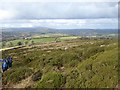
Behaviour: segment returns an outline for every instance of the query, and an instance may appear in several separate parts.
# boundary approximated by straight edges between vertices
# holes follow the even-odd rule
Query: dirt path
[[[22,47],[25,47],[23,46],[17,46],[13,47],[5,48],[0,49],[0,51],[11,50],[9,49],[14,49]]]
[[[31,79],[32,76],[29,76],[29,77],[19,82],[19,83],[12,86],[14,88],[25,88],[34,84],[34,83]]]

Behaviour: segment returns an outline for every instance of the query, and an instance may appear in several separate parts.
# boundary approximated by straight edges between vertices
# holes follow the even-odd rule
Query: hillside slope
[[[118,50],[117,41],[115,40],[105,40],[107,39],[100,40],[94,39],[96,40],[86,40],[76,39],[74,40],[55,43],[43,44],[29,48],[21,48],[10,50],[4,51],[3,53],[3,57],[7,57],[5,56],[10,55],[13,57],[13,67],[4,73],[3,74],[3,86],[8,87],[18,86],[23,85],[21,88],[50,88],[56,87],[57,88],[78,88],[76,87],[83,88],[112,88],[116,87],[118,79]]]

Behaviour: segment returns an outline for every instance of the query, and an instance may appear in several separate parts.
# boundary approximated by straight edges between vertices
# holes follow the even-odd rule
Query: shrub
[[[26,62],[26,64],[31,62],[33,59],[29,57],[25,59],[24,62],[25,64]]]
[[[88,48],[86,51],[85,50],[83,55],[84,59],[85,59],[89,58],[94,55],[100,52],[103,52],[104,50],[103,46],[102,48],[101,48],[97,46],[93,47]]]
[[[79,76],[79,72],[76,70],[72,70],[70,73],[70,77],[71,79],[75,79]]]
[[[35,72],[32,77],[32,80],[35,81],[40,80],[42,76],[42,72],[40,70],[36,72]]]
[[[80,62],[77,60],[72,60],[69,64],[70,67],[74,67],[78,65],[77,64]]]
[[[7,82],[16,83],[22,80],[23,79],[24,79],[32,74],[32,70],[25,67],[21,67],[23,68],[19,68],[9,71],[10,72],[6,72],[3,74],[7,77],[6,78],[2,80],[6,80],[2,82],[6,82],[7,80]]]
[[[92,70],[92,64],[88,64],[87,66],[86,64],[86,70]]]
[[[22,41],[21,43],[20,41],[16,44],[20,46],[21,44],[22,46]]]
[[[62,86],[65,82],[65,77],[63,77],[63,75],[59,73],[53,72],[49,73],[48,73],[42,77],[42,79],[37,83],[35,87],[38,88],[58,88]]]

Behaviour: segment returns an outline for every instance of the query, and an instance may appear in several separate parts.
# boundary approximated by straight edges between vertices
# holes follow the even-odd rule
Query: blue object
[[[12,67],[12,58],[10,57],[9,56],[7,60],[8,62],[8,67]]]
[[[3,62],[3,59],[0,59],[0,62]]]
[[[10,56],[6,59],[2,59],[4,60],[0,59],[0,62],[2,62],[2,70],[3,72],[7,70],[8,68],[12,67],[12,58]]]
[[[7,60],[3,60],[2,67],[3,72],[7,70],[8,68]]]

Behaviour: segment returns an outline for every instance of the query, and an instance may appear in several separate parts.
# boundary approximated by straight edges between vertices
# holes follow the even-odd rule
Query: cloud
[[[113,28],[117,29],[117,25],[118,21],[117,19],[42,19],[40,20],[12,20],[14,21],[8,20],[7,22],[5,21],[1,23],[0,22],[0,27],[4,27],[9,28],[11,27],[16,28],[27,27],[25,28],[38,27],[46,27],[60,29],[87,29],[85,28],[89,29],[87,28],[96,29],[108,29]]]
[[[75,2],[72,0],[70,0],[74,2],[62,2],[64,0],[61,0],[61,2],[49,2],[50,1],[44,2],[36,2],[31,0],[31,2],[16,2],[13,0],[15,2],[6,2],[9,0],[5,0],[1,3],[0,4],[0,27],[38,27],[42,27],[59,28],[57,29],[64,28],[62,29],[81,28],[117,28],[118,7],[118,3],[116,2],[104,2],[104,0],[97,0],[102,2]],[[88,1],[90,0],[86,0],[84,1]],[[79,0],[74,0],[77,1]],[[109,1],[111,0],[106,0]]]
[[[0,10],[0,20],[9,19],[14,17],[14,13],[13,15],[12,12],[7,10]]]
[[[1,0],[1,2],[118,2],[120,0],[68,0],[70,1],[66,0]]]
[[[4,10],[9,12],[8,16],[5,18],[3,19],[8,19],[7,17],[14,19],[89,19],[106,18],[117,18],[117,14],[118,12],[117,7],[117,3],[114,2],[110,3],[111,2],[103,3],[105,2],[97,3],[92,3],[94,2],[88,3],[79,3],[73,2],[75,3],[68,2],[64,3],[66,2],[55,3],[57,2],[48,2],[44,3],[38,2],[14,2],[12,3],[1,3],[0,6],[0,10]],[[9,17],[9,14],[13,14],[14,17]],[[0,18],[2,18],[1,15]]]

